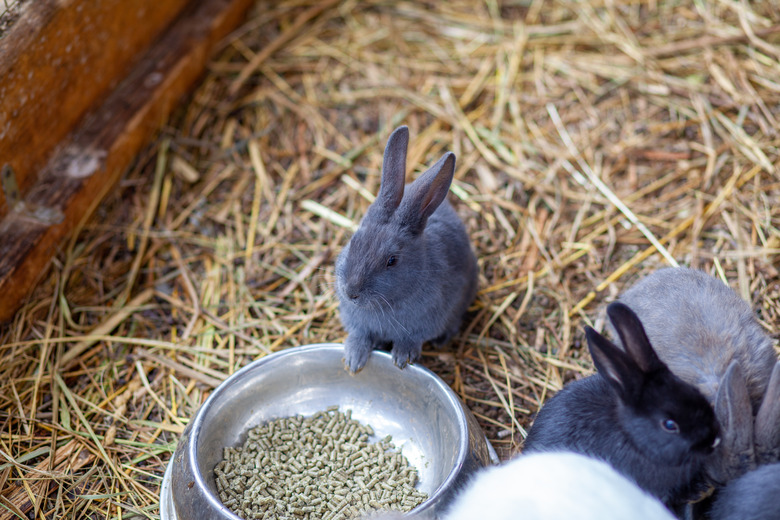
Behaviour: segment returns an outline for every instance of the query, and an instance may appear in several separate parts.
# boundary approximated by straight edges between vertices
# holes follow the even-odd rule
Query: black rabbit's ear
[[[634,396],[639,384],[641,377],[640,371],[635,364],[621,349],[590,327],[586,327],[585,332],[591,356],[598,371],[625,399]]]
[[[381,183],[376,202],[386,215],[392,214],[400,204],[404,194],[406,162],[409,133],[408,127],[402,125],[390,135],[384,152]]]
[[[777,461],[780,456],[780,360],[775,365],[766,391],[755,419],[755,438],[757,462],[761,464]]]
[[[721,474],[712,476],[725,484],[728,480],[737,477],[754,467],[753,414],[745,376],[738,362],[733,360],[721,380],[715,399],[714,410],[721,428],[721,435],[720,448],[722,462],[719,470]]]
[[[626,352],[645,373],[667,367],[660,359],[652,347],[641,322],[635,313],[626,305],[620,302],[614,302],[607,307],[607,313],[613,326],[619,335],[622,344]]]
[[[402,224],[415,232],[421,232],[424,228],[430,215],[436,210],[446,197],[454,175],[455,163],[455,156],[452,152],[448,152],[428,170],[415,180],[409,187],[409,193],[402,203],[403,207]]]

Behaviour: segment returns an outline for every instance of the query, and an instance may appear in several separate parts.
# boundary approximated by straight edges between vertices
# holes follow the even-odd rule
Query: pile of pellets
[[[227,507],[243,519],[338,520],[352,519],[377,510],[409,511],[427,499],[427,494],[416,490],[417,471],[400,452],[396,452],[389,436],[375,443],[367,442],[374,433],[371,427],[352,419],[350,409],[345,414],[331,407],[308,418],[298,416],[274,420],[249,430],[246,442],[239,448],[224,448],[223,459],[214,469],[220,499]]]

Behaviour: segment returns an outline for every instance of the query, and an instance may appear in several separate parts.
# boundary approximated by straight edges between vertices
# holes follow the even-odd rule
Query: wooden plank
[[[143,58],[127,78],[112,92],[101,106],[86,116],[79,128],[66,138],[39,175],[37,183],[29,189],[22,208],[8,213],[0,224],[0,321],[8,321],[41,272],[48,263],[61,239],[87,214],[91,213],[108,190],[113,186],[143,145],[166,118],[176,103],[202,72],[209,56],[219,41],[242,20],[253,0],[199,0],[186,11]]]
[[[101,99],[125,77],[142,54],[183,9],[189,0],[36,0],[24,6],[22,16],[0,42],[0,160],[14,169],[20,190],[24,194],[35,182],[37,173],[46,162],[56,146],[74,127],[91,106]],[[8,211],[4,196],[0,192],[0,218]]]

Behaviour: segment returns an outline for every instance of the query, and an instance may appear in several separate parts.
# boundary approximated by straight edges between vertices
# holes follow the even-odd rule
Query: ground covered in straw
[[[752,304],[769,333],[778,333],[780,280],[775,259],[780,243],[778,154],[780,106],[780,12],[773,2],[698,2],[639,0],[628,3],[549,1],[426,2],[293,0],[259,3],[244,26],[227,41],[196,91],[94,215],[60,251],[36,290],[0,336],[0,518],[157,518],[161,477],[183,427],[211,390],[232,372],[270,352],[302,344],[343,340],[334,292],[333,261],[376,192],[384,142],[396,124],[411,127],[409,170],[417,174],[448,149],[459,157],[451,197],[466,224],[479,258],[481,289],[459,337],[443,350],[425,349],[422,363],[444,378],[471,408],[503,459],[518,451],[534,411],[568,380],[593,372],[581,330],[587,324],[603,329],[605,304],[644,274],[672,262],[702,268],[722,278]]]

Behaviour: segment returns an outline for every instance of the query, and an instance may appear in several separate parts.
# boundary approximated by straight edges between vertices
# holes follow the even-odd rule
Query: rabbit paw
[[[404,343],[394,342],[392,349],[392,356],[395,365],[401,369],[405,368],[407,364],[413,363],[419,359],[421,353],[422,345],[417,343]]]
[[[361,370],[365,365],[374,347],[373,343],[366,338],[356,337],[350,334],[345,341],[344,350],[344,357],[345,367],[350,373],[355,374]]]

